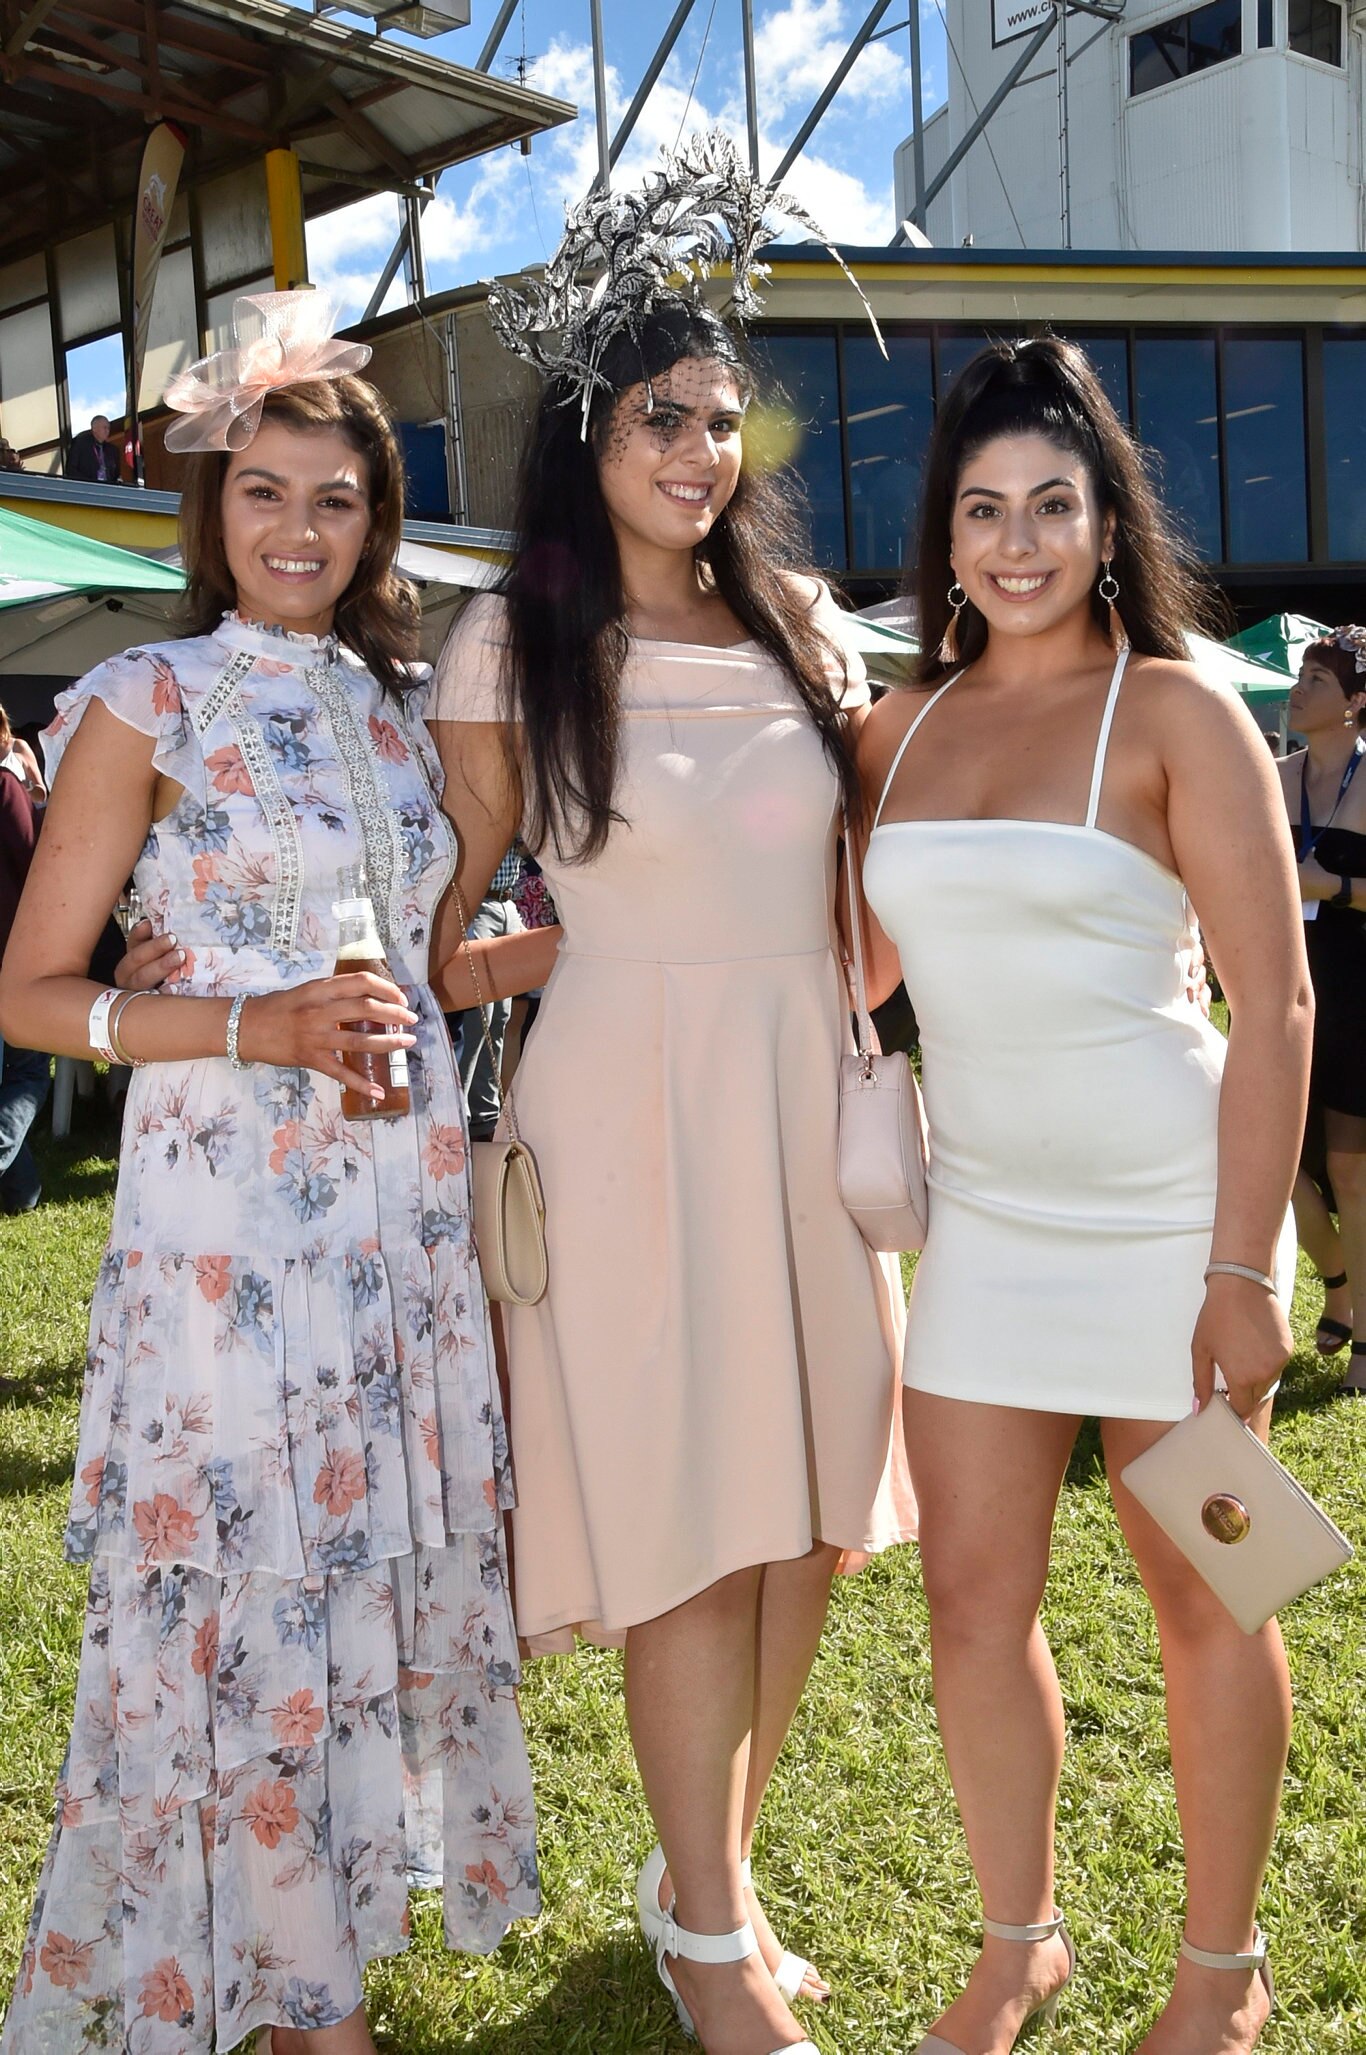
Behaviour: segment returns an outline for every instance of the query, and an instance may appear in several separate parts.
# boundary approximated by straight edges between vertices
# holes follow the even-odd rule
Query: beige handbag
[[[845,856],[855,983],[857,1053],[841,1056],[837,1179],[840,1198],[870,1248],[883,1254],[923,1249],[928,1228],[927,1125],[919,1083],[904,1052],[880,1053],[868,1007],[863,955],[860,898],[856,882],[857,852],[845,818]]]
[[[1247,1634],[1254,1634],[1281,1608],[1352,1558],[1352,1545],[1219,1394],[1123,1469],[1122,1481],[1195,1568]]]
[[[535,1157],[519,1133],[511,1088],[502,1089],[497,1058],[489,1030],[489,1009],[485,1003],[470,942],[465,904],[458,886],[452,885],[466,955],[501,1113],[492,1140],[471,1143],[471,1160],[475,1243],[485,1294],[492,1301],[530,1307],[544,1298],[549,1280],[544,1198]]]

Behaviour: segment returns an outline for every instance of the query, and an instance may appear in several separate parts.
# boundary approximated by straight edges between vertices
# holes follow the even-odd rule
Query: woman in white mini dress
[[[1114,1503],[1158,1616],[1188,1870],[1187,1935],[1172,1997],[1141,2045],[1145,2055],[1245,2055],[1270,2009],[1255,1907],[1276,1813],[1288,1735],[1289,1684],[1276,1625],[1248,1638],[1124,1489],[1119,1471],[1214,1390],[1217,1362],[1235,1407],[1265,1435],[1272,1388],[1291,1347],[1283,1304],[1294,1269],[1286,1216],[1304,1110],[1311,1012],[1289,840],[1266,747],[1242,707],[1181,661],[1192,599],[1133,447],[1079,350],[1047,338],[985,350],[961,375],[937,423],[926,467],[918,577],[927,650],[953,625],[920,690],[889,696],[860,735],[867,787],[875,811],[864,871],[884,989],[903,971],[921,1028],[931,1145],[931,1226],[910,1302],[905,1366],[907,1439],[917,1488],[941,1730],[983,1898],[988,1936],[967,1987],[921,2046],[935,2055],[1005,2055],[1027,2018],[1053,2009],[1074,1957],[1053,1898],[1053,1826],[1064,1711],[1038,1617],[1056,1499],[1082,1416],[1100,1415]],[[1186,968],[1192,905],[1205,928],[1233,1014],[1227,1045],[1188,996]],[[968,1311],[980,1347],[961,1344]]]

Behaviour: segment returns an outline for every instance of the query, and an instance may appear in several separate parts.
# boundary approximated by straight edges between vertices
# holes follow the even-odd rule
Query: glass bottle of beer
[[[334,908],[339,924],[339,944],[335,970],[338,975],[365,971],[386,978],[391,978],[363,868],[355,865],[340,868],[337,875],[337,898]],[[384,1097],[372,1100],[350,1086],[342,1087],[341,1110],[348,1121],[406,1115],[410,1108],[407,1050],[399,1046],[388,1051],[370,1052],[351,1050],[344,1052],[346,1063],[382,1089]],[[342,1022],[345,1028],[362,1032],[385,1032],[387,1024],[360,1019]]]

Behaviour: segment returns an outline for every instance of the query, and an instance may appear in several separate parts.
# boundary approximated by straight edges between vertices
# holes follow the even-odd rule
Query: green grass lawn
[[[975,1946],[975,1895],[938,1748],[930,1699],[926,1621],[914,1550],[905,1549],[838,1587],[829,1633],[770,1802],[755,1871],[779,1932],[819,1962],[837,1995],[809,2030],[830,2055],[904,2055],[963,1980]],[[615,1656],[589,1652],[532,1666],[524,1697],[540,1803],[546,1914],[485,1962],[446,1956],[433,1903],[420,1904],[411,1954],[370,1972],[371,2012],[381,2044],[404,2055],[463,2049],[486,2055],[637,2055],[686,2048],[635,1930],[629,1881],[652,1836],[630,1760]],[[83,1580],[57,1553],[75,1432],[87,1305],[112,1195],[114,1128],[78,1104],[86,1123],[69,1142],[44,1147],[47,1200],[34,1217],[0,1221],[0,1992],[9,1989],[41,1855],[74,1689]],[[1108,1505],[1093,1435],[1080,1443],[1063,1497],[1047,1617],[1068,1703],[1071,1749],[1062,1792],[1059,1892],[1082,1956],[1077,1989],[1063,2013],[1058,2055],[1130,2048],[1170,1975],[1181,1920],[1181,1857],[1165,1753],[1156,1638]],[[1284,1814],[1264,1903],[1282,2005],[1262,2044],[1273,2055],[1317,2055],[1366,2049],[1366,1565],[1361,1562],[1293,1607],[1285,1623],[1300,1704]],[[1306,1271],[1294,1314],[1299,1348],[1278,1410],[1276,1449],[1350,1534],[1366,1537],[1366,1406],[1327,1403],[1337,1373],[1314,1357]],[[988,1346],[964,1308],[964,1347]]]

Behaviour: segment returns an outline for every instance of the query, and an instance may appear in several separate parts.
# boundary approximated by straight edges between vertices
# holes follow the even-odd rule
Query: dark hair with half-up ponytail
[[[1044,335],[1017,342],[993,341],[961,371],[936,418],[926,458],[914,584],[918,596],[922,653],[917,674],[926,683],[945,673],[937,652],[953,611],[946,596],[955,579],[950,560],[953,506],[964,469],[975,453],[999,437],[1038,435],[1066,450],[1086,468],[1102,512],[1115,517],[1113,572],[1121,590],[1117,604],[1132,647],[1141,655],[1186,660],[1188,629],[1221,630],[1220,608],[1192,553],[1174,531],[1144,465],[1139,447],[1120,420],[1083,349],[1058,336]],[[958,615],[956,638],[960,663],[970,663],[982,654],[988,637],[986,620],[970,600]],[[1095,592],[1091,601],[1098,627],[1108,631],[1107,605]]]

